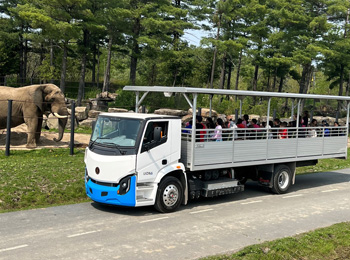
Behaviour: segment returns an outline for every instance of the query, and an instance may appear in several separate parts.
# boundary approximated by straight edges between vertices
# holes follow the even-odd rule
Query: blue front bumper
[[[95,183],[90,179],[85,183],[86,191],[87,196],[91,198],[94,201],[101,203],[114,205],[127,206],[135,206],[136,202],[136,175],[131,177],[130,187],[129,191],[123,195],[118,195],[118,191],[121,186],[113,187],[101,185]]]

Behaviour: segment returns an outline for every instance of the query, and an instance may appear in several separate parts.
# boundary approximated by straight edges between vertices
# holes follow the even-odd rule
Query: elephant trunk
[[[54,141],[58,142],[62,140],[64,132],[68,119],[68,111],[66,107],[61,107],[59,111],[56,112],[52,111],[54,114],[57,113],[61,116],[58,119],[59,134],[58,139],[54,138]]]

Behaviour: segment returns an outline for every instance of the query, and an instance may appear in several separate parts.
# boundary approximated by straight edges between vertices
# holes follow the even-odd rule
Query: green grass
[[[6,212],[18,210],[45,207],[90,201],[85,194],[84,179],[84,150],[76,148],[74,156],[69,156],[69,149],[40,149],[42,150],[12,151],[9,157],[4,156],[4,152],[0,152],[0,212]],[[290,260],[294,259],[311,260],[317,259],[328,260],[343,260],[350,259],[350,223],[348,222],[296,236],[277,240],[247,247],[236,253],[228,255],[213,256],[204,259],[213,260],[229,259],[246,260]],[[297,169],[297,174],[303,174],[324,171],[328,171],[350,167],[350,160],[323,159],[315,166],[301,167]]]
[[[291,260],[314,260],[318,259],[327,260],[346,260],[350,259],[350,222],[336,224],[329,227],[298,235],[293,237],[289,237],[246,247],[238,252],[231,254],[207,257],[201,259],[210,260]]]
[[[0,212],[42,207],[82,202],[88,200],[85,194],[84,181],[84,164],[83,160],[84,154],[84,150],[77,149],[75,156],[69,156],[69,149],[40,149],[42,150],[12,151],[10,157],[5,157],[4,152],[0,152]],[[340,169],[350,167],[350,160],[329,159],[319,160],[318,165],[297,168],[297,173],[302,174]]]
[[[21,151],[11,151],[10,157],[5,157],[4,152],[0,153],[0,212],[43,207],[87,201],[84,185],[84,164],[83,160],[84,154],[84,150],[75,149],[75,155],[69,156],[69,149],[39,149],[41,150]]]
[[[318,172],[322,172],[336,170],[347,168],[350,168],[350,148],[348,148],[348,159],[344,160],[345,159],[327,159],[319,160],[318,164],[312,166],[298,167],[297,170],[297,174],[305,174]]]

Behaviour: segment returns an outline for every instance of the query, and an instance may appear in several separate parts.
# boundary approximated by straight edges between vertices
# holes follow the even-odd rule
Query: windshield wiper
[[[126,151],[122,151],[120,148],[120,145],[110,142],[102,142],[104,143],[99,143],[99,145],[104,146],[112,146],[117,149],[120,153],[121,155],[125,155]],[[95,140],[90,143],[89,148],[91,149],[95,143],[98,139],[111,139],[107,137],[97,137]]]
[[[111,138],[103,137],[97,137],[96,139],[89,144],[89,148],[92,148],[95,143],[98,139],[109,139]]]
[[[126,151],[122,151],[120,148],[121,146],[117,144],[110,142],[106,142],[108,143],[104,143],[102,144],[110,145],[116,148],[117,148],[117,149],[120,153],[121,155],[125,155]]]

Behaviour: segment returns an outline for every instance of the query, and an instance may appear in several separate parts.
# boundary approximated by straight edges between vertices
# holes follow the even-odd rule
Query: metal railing
[[[317,127],[288,127],[266,128],[234,128],[212,129],[196,129],[196,142],[228,141],[250,140],[269,139],[279,139],[302,138],[321,138],[325,137],[346,136],[347,134],[347,126],[327,126],[321,127],[315,126]],[[182,128],[182,140],[186,141],[191,142],[192,129],[188,128]]]

